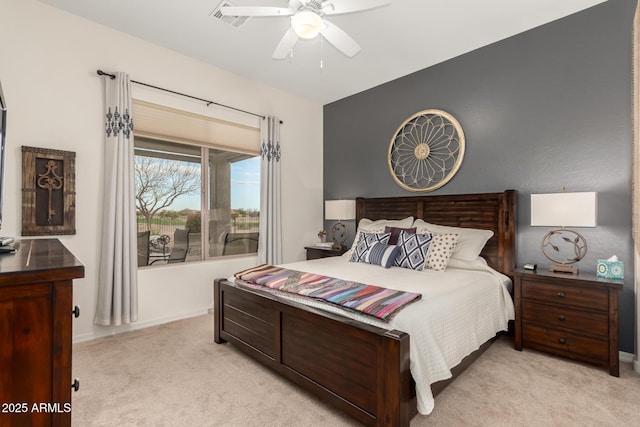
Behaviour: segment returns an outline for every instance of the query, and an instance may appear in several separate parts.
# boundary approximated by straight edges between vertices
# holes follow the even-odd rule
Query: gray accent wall
[[[588,254],[577,266],[583,271],[595,273],[596,260],[616,254],[625,264],[625,285],[619,299],[620,350],[634,354],[635,314],[631,228],[631,169],[632,129],[631,32],[636,0],[611,0],[589,9],[324,106],[324,199],[415,195],[397,186],[387,167],[387,154],[391,138],[398,127],[407,117],[421,110],[435,108],[449,112],[462,124],[466,137],[466,153],[460,169],[452,180],[431,194],[479,193],[514,189],[518,191],[517,265],[532,261],[545,269],[550,263],[540,251],[541,240],[549,228],[530,226],[530,194],[566,191],[596,191],[598,195],[598,227],[577,229],[588,241]],[[348,225],[353,239],[354,221],[349,221]],[[329,230],[332,222],[324,224]]]

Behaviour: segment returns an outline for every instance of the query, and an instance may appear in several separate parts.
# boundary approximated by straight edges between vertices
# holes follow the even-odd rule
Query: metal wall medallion
[[[389,170],[396,183],[407,190],[416,192],[423,191],[432,191],[441,187],[451,180],[458,170],[463,160],[465,149],[465,138],[463,130],[458,121],[450,114],[441,110],[429,109],[414,114],[402,123],[392,137],[389,148],[388,159]]]

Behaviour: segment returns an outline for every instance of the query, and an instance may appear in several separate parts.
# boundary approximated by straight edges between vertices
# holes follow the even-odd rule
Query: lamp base
[[[339,242],[333,242],[332,247],[333,250],[341,250],[343,249],[345,245],[343,243]]]
[[[346,240],[347,236],[347,232],[346,225],[340,221],[337,221],[332,228],[332,237],[333,241],[340,244],[341,246]]]
[[[559,273],[577,275],[578,273],[578,269],[574,267],[572,267],[568,265],[554,265],[550,267],[549,266],[549,271],[556,273]]]

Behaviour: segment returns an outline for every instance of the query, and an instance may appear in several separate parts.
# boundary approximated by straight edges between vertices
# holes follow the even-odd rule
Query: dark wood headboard
[[[474,194],[368,198],[356,198],[356,224],[364,217],[372,220],[387,219],[400,219],[410,216],[435,224],[450,226],[492,230],[494,235],[487,243],[481,254],[491,267],[505,274],[510,275],[515,267],[516,190],[507,190],[501,193],[486,193]]]

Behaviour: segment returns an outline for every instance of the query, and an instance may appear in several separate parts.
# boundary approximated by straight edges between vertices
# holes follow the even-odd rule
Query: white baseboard
[[[620,362],[631,363],[632,365],[632,369],[636,372],[640,374],[640,360],[636,360],[636,356],[634,354],[630,353],[623,352],[619,352],[619,356]]]
[[[630,363],[634,362],[635,356],[634,354],[620,351],[619,354],[619,358],[620,362]]]
[[[175,313],[170,316],[163,317],[142,321],[134,322],[130,324],[116,327],[98,327],[92,332],[84,334],[75,335],[73,338],[73,343],[78,343],[92,340],[104,337],[111,336],[126,332],[142,329],[167,323],[175,321],[208,314],[208,309],[205,308],[188,312],[179,313]]]

